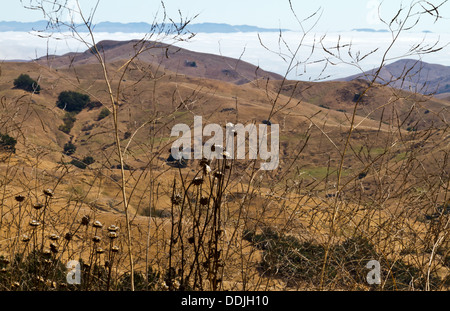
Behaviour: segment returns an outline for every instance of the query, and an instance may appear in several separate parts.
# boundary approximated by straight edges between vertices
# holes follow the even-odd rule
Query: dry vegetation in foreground
[[[93,41],[84,41],[89,50],[85,53],[45,58],[29,63],[5,63],[1,65],[0,90],[0,290],[37,291],[126,290],[448,290],[450,285],[449,234],[450,201],[448,101],[428,95],[401,91],[376,82],[376,76],[349,82],[307,82],[240,77],[225,82],[168,70],[148,56],[170,51],[150,39],[172,35],[175,42],[191,35],[186,30],[189,21],[183,20],[178,30],[157,28],[142,40],[117,45],[112,42],[97,44],[88,16],[84,19]],[[170,129],[177,123],[192,125],[194,115],[202,115],[205,123],[261,123],[265,120],[280,125],[280,167],[274,171],[261,171],[259,160],[232,160],[222,156],[212,160],[189,160],[181,164],[167,161],[171,144]],[[393,45],[412,19],[430,13],[420,8],[424,0],[403,9],[392,20]],[[82,109],[67,112],[67,105],[57,104],[59,94],[69,90],[89,96]],[[368,285],[366,263],[377,259],[381,265],[381,284]],[[16,89],[13,82],[22,73],[29,74],[40,87],[38,95],[33,89]],[[67,278],[70,261],[79,261],[80,284],[69,284]],[[296,59],[304,52],[301,39],[292,53],[288,72],[298,66]],[[340,54],[339,44],[333,49],[322,47],[332,58],[351,63]],[[406,56],[433,53],[438,46],[428,50],[419,45]],[[196,53],[181,51],[177,58],[194,57]],[[63,26],[49,14],[51,27]],[[347,51],[354,62],[363,56]],[[207,62],[209,55],[203,55],[195,63]],[[380,63],[380,70],[386,63],[388,49]],[[35,9],[48,10],[38,4]],[[313,16],[300,24],[310,22]]]

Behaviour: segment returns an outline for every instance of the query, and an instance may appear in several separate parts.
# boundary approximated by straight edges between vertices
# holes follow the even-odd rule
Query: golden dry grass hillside
[[[40,290],[117,290],[130,289],[130,271],[134,271],[133,282],[140,289],[173,290],[182,289],[205,290],[365,289],[386,290],[409,289],[447,289],[449,285],[449,160],[448,101],[361,80],[346,82],[310,82],[290,81],[240,61],[149,43],[153,47],[130,63],[129,59],[136,52],[137,42],[109,42],[99,42],[98,49],[106,61],[105,72],[92,50],[82,53],[48,57],[26,63],[1,63],[0,90],[0,133],[16,139],[15,152],[5,149],[0,154],[1,238],[1,289]],[[193,128],[194,116],[202,116],[204,125],[215,123],[225,127],[228,122],[260,125],[264,122],[279,125],[280,164],[275,171],[260,171],[261,160],[236,160],[219,158],[212,161],[188,160],[182,168],[167,162],[173,140],[170,129],[181,122]],[[66,90],[89,95],[90,104],[75,115],[69,130],[61,131],[68,113],[57,107],[58,96]],[[84,262],[82,284],[77,287],[65,283],[63,262],[80,259]],[[43,89],[37,94],[14,88],[13,81],[21,74],[29,74]],[[383,267],[382,284],[368,285],[366,263],[377,259]],[[118,238],[111,234],[110,225],[119,225]],[[68,154],[64,148],[69,142],[77,148]],[[94,163],[75,165],[90,156]],[[104,73],[108,74],[109,93]],[[110,112],[100,117],[105,108]]]

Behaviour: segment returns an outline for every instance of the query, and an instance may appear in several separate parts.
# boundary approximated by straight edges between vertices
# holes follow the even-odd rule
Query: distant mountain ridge
[[[137,61],[154,65],[162,70],[167,70],[183,75],[200,78],[213,79],[240,85],[259,79],[282,80],[283,76],[272,72],[266,71],[259,67],[238,59],[212,54],[196,52],[185,49],[172,45],[151,41],[132,40],[128,41],[121,41],[105,40],[97,43],[97,48],[102,55],[106,62],[111,63],[128,59],[138,50],[142,48],[147,51],[140,54]],[[74,66],[92,65],[98,62],[92,50],[86,50],[85,52],[79,53],[71,52],[61,56],[53,55],[44,56],[35,60],[35,62],[45,65],[51,64],[52,68],[67,68]]]
[[[386,83],[391,82],[390,86],[401,89],[416,91],[423,94],[428,93],[444,94],[450,92],[450,66],[427,63],[419,60],[409,59],[402,59],[387,65],[382,68],[376,81],[379,83]],[[378,68],[359,74],[340,79],[337,81],[350,81],[360,79],[372,80]]]
[[[262,28],[256,26],[244,25],[231,25],[223,23],[200,23],[196,24],[190,24],[186,29],[194,33],[226,33],[249,32],[270,32],[289,31],[288,29]],[[150,31],[153,26],[144,22],[122,23],[116,22],[100,22],[94,26],[96,32],[107,32],[112,33],[116,32],[133,33],[145,33]],[[0,21],[0,32],[5,32],[9,31],[16,32],[41,31],[46,29],[48,25],[47,21],[28,22]],[[83,29],[82,25],[80,25],[80,31],[84,30]]]

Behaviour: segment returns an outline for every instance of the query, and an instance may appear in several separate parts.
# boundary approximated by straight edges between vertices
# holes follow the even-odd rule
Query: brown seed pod
[[[108,234],[108,238],[112,239],[110,240],[118,238],[118,234],[115,232],[109,232]]]
[[[21,239],[22,242],[26,243],[30,241],[30,237],[27,235],[23,235]]]
[[[25,196],[21,195],[17,195],[16,197],[15,195],[15,200],[18,202],[23,202],[25,200]]]
[[[43,208],[45,206],[41,203],[35,203],[34,205],[33,203],[33,208],[37,210],[39,210]]]
[[[216,171],[214,175],[218,180],[219,178],[219,180],[223,178],[224,174],[222,172],[218,171]]]
[[[95,236],[92,238],[93,242],[98,243],[101,241],[101,237],[97,236]]]
[[[200,202],[201,205],[208,205],[209,201],[209,198],[205,197],[201,197]]]
[[[117,232],[119,229],[120,228],[115,225],[112,225],[110,226],[106,229],[110,232]]]
[[[44,191],[43,189],[43,192],[46,196],[51,197],[53,197],[54,193],[53,194],[53,190],[49,189],[45,189]]]
[[[85,226],[88,226],[90,221],[90,217],[88,215],[84,215],[86,216],[83,216],[81,220],[81,224]]]
[[[37,227],[41,225],[41,223],[39,221],[35,220],[31,220],[29,223],[29,225],[33,227]]]
[[[119,247],[117,246],[113,246],[111,249],[112,252],[115,253],[119,252]]]
[[[102,228],[103,226],[103,224],[99,221],[98,220],[94,222],[93,227],[96,228]]]
[[[99,248],[96,249],[96,253],[99,254],[103,254],[105,252],[104,249],[99,247]]]
[[[172,197],[172,202],[174,205],[178,205],[182,203],[182,196],[179,194],[175,194],[173,198]]]
[[[71,232],[67,232],[64,237],[66,239],[64,240],[71,241],[73,238],[73,234]]]
[[[55,254],[58,253],[58,246],[54,243],[50,243],[50,248],[51,252]]]
[[[193,236],[189,238],[188,237],[188,241],[191,245],[192,244],[195,242],[195,238]]]
[[[50,240],[54,241],[58,241],[60,238],[60,236],[56,234],[51,234],[49,237]]]
[[[198,186],[202,184],[203,184],[204,180],[203,177],[195,177],[192,183],[197,186]]]

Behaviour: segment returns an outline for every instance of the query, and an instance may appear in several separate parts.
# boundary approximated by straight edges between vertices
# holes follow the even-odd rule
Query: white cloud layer
[[[208,34],[201,32],[188,42],[176,42],[178,46],[195,51],[217,54],[241,59],[259,66],[265,70],[272,71],[283,75],[288,74],[288,78],[302,80],[315,80],[319,78],[336,79],[359,73],[363,70],[368,70],[379,66],[384,53],[392,42],[392,37],[390,33],[349,32],[343,33],[309,34],[305,37],[295,32],[285,32],[281,41],[278,33],[262,33],[259,38],[256,33]],[[81,52],[86,50],[86,46],[69,36],[45,39],[34,34],[18,32],[5,32],[0,34],[0,60],[29,60],[49,54],[61,55],[70,51]],[[450,34],[439,35],[431,33],[403,33],[387,54],[388,63],[400,58],[417,58],[418,56],[409,54],[410,49],[420,43],[426,48],[432,47],[438,39],[440,47],[450,42]],[[439,52],[423,55],[422,61],[450,66],[450,47],[446,47]],[[117,33],[96,33],[96,40],[127,40],[143,38],[143,34]],[[349,49],[354,57],[360,50],[360,57],[378,48],[377,52],[369,56],[360,62],[358,67],[348,53]],[[336,47],[339,41],[342,59],[338,59],[323,50],[322,45],[329,51],[335,54],[339,52]],[[292,55],[297,49],[296,58],[291,65]],[[325,57],[330,62],[324,62]],[[302,45],[298,48],[300,41]],[[292,69],[287,73],[288,68]]]

